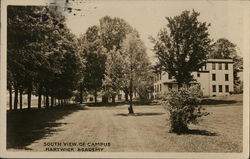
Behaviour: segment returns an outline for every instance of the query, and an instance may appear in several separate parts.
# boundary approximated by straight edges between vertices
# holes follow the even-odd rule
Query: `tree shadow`
[[[204,99],[201,101],[201,105],[213,105],[228,104],[235,104],[239,102],[235,100],[225,100],[211,99]]]
[[[83,103],[86,105],[90,107],[114,107],[121,106],[127,104],[127,102],[122,102],[108,103],[99,102],[95,103]]]
[[[132,114],[126,113],[118,113],[120,114],[115,114],[115,116],[149,116],[162,115],[166,113],[136,113]]]
[[[210,132],[206,130],[191,129],[189,129],[184,132],[178,133],[178,135],[196,135],[211,136],[218,136],[218,134],[216,133]]]
[[[61,130],[55,128],[66,124],[68,123],[63,123],[57,122],[55,121],[61,119],[75,112],[80,110],[84,110],[85,109],[77,105],[69,105],[67,106],[59,106],[43,109],[26,109],[14,111],[7,111],[7,149],[13,148],[16,149],[23,149],[27,150],[29,148],[25,147],[29,145],[32,143],[36,140],[49,136]]]
[[[114,103],[110,103],[112,102],[106,103],[101,102],[93,103],[95,102],[91,103],[90,102],[88,103],[83,103],[86,105],[90,107],[115,107],[120,106],[129,105],[129,101],[117,101]],[[133,105],[138,106],[148,106],[157,105],[159,104],[154,102],[148,101],[150,102],[133,101]]]

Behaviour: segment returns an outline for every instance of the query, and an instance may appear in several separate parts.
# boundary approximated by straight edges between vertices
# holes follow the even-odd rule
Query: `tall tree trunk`
[[[38,109],[41,109],[42,101],[42,87],[39,83],[38,94]]]
[[[28,102],[28,109],[32,108],[31,107],[31,100],[32,90],[32,86],[31,84],[28,88],[27,92],[28,96],[28,100],[27,98]]]
[[[124,91],[125,95],[125,101],[129,101],[129,92],[126,88]]]
[[[130,80],[130,92],[129,93],[130,97],[130,101],[129,114],[134,114],[134,112],[132,104],[133,100],[132,102],[133,94],[133,83],[131,78]]]
[[[19,104],[21,111],[22,109],[23,104],[22,99],[22,95],[23,91],[24,90],[20,89],[19,94],[20,94],[19,99],[20,103]]]
[[[18,104],[18,90],[17,86],[15,86],[14,91],[15,91],[14,94],[14,110],[17,110]]]
[[[112,94],[112,103],[115,104],[116,100],[115,101],[116,95],[117,94]]]
[[[12,110],[12,87],[10,85],[9,92],[9,109]]]
[[[107,104],[108,104],[108,97],[104,95],[103,97],[102,95],[102,103]]]
[[[46,93],[46,97],[45,95],[46,99],[46,108],[50,107],[49,106],[49,96],[47,91]]]
[[[54,105],[54,98],[55,97],[51,96],[51,107],[55,106]]]
[[[130,83],[129,88],[130,102],[130,106],[128,110],[129,110],[129,114],[134,114],[134,112],[132,104],[133,100],[132,102],[133,92],[133,69],[132,60],[132,56],[131,54],[130,61]]]
[[[79,101],[81,105],[83,102],[83,90],[81,84],[80,86],[80,92],[79,93],[80,99],[79,100],[81,101]]]
[[[57,106],[57,100],[58,99],[54,98],[54,105]]]
[[[95,88],[94,93],[94,102],[97,103],[97,90]]]

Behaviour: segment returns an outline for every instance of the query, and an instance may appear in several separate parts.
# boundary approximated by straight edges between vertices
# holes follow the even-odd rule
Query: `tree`
[[[124,77],[125,81],[125,87],[129,88],[130,105],[129,109],[129,113],[132,114],[134,113],[132,104],[133,100],[133,93],[134,91],[140,83],[143,77],[148,73],[148,69],[150,65],[146,52],[146,48],[144,44],[141,40],[137,31],[135,29],[134,32],[130,33],[126,38],[123,43],[122,48],[122,53],[124,57],[125,65],[125,73]]]
[[[128,93],[130,98],[130,102],[129,113],[134,113],[132,104],[133,100],[133,95],[135,92],[138,93],[141,98],[142,99],[149,96],[150,90],[152,88],[153,84],[152,76],[151,71],[151,65],[147,56],[146,52],[146,48],[144,44],[141,40],[137,31],[133,29],[133,32],[128,33],[122,43],[120,49],[116,49],[115,46],[112,51],[107,52],[106,70],[105,74],[105,78],[103,84],[104,87],[110,96],[113,97],[113,102],[115,102],[114,98],[119,91],[124,90],[124,88],[128,88]]]
[[[202,116],[206,116],[210,114],[209,113],[204,111],[205,110],[200,104],[200,98],[202,94],[200,88],[197,86],[193,86],[189,88],[181,88],[178,90],[174,90],[174,89],[167,93],[167,94],[163,100],[163,103],[162,103],[164,107],[169,113],[170,128],[170,132],[173,132],[178,134],[182,133],[186,133],[188,130],[188,124],[193,123],[191,124],[196,124],[200,121],[198,119],[202,117]]]
[[[104,54],[105,52],[104,48],[102,46],[101,40],[99,34],[99,27],[97,26],[93,26],[88,28],[86,32],[81,38],[81,45],[79,49],[81,53],[81,55],[85,60],[85,66],[83,76],[83,82],[84,86],[83,86],[87,91],[92,92],[95,98],[95,104],[97,101],[97,95],[98,91],[102,88],[102,81],[104,77],[105,67],[105,62],[106,58]]]
[[[150,64],[149,64],[145,66],[143,72],[139,72],[142,74],[137,78],[138,83],[137,81],[136,86],[136,92],[138,93],[140,101],[144,104],[147,104],[151,102],[151,93],[153,93],[154,79],[154,75],[153,70]]]
[[[107,96],[112,98],[112,103],[115,103],[115,98],[118,93],[122,90],[125,85],[125,76],[126,64],[124,60],[124,57],[119,49],[117,51],[114,49],[107,53],[107,58],[105,68],[105,76],[103,81],[103,85],[104,91],[106,95]]]
[[[112,18],[108,16],[106,16],[100,19],[100,37],[102,40],[102,45],[108,50],[106,51],[114,50],[112,49],[118,50],[120,49],[124,39],[125,39],[127,35],[133,31],[133,28],[124,20],[120,18],[116,17]]]
[[[12,95],[13,90],[12,92],[13,88],[13,81],[12,74],[8,68],[7,71],[7,88],[9,91],[9,107],[11,111],[13,109],[12,98],[13,98]]]
[[[212,50],[209,55],[210,58],[227,59],[232,59],[235,55],[236,57],[236,45],[229,41],[229,40],[225,38],[222,38],[218,39],[214,44],[213,42],[212,49]]]
[[[168,17],[166,18],[168,22],[167,27],[162,29],[158,34],[157,39],[152,39],[154,46],[154,51],[158,59],[158,67],[165,71],[174,76],[180,86],[185,83],[186,84],[193,80],[191,72],[196,71],[204,65],[206,61],[207,56],[211,49],[208,28],[211,25],[204,22],[199,22],[198,19],[199,13],[193,10],[192,12],[188,11],[184,11],[179,15],[172,18]]]
[[[46,104],[47,108],[49,105],[49,95],[51,99],[51,105],[53,105],[55,96],[64,99],[69,98],[74,88],[74,84],[77,80],[77,70],[81,63],[78,56],[75,51],[76,46],[75,42],[76,42],[74,35],[70,33],[69,29],[65,26],[65,17],[57,11],[55,7],[25,6],[20,7],[18,6],[8,7],[8,49],[7,47],[8,55],[8,64],[9,78],[7,79],[13,81],[7,83],[13,86],[15,91],[14,104],[14,109],[17,109],[18,97],[18,91],[20,94],[20,101],[22,100],[22,94],[27,93],[28,95],[28,108],[31,108],[31,94],[34,93],[38,96],[38,108],[41,108],[41,96],[45,94]],[[61,92],[65,93],[62,97]],[[9,86],[7,87],[10,89],[13,87]],[[20,108],[22,106],[20,102]],[[59,88],[61,89],[59,93]]]
[[[109,52],[114,49],[116,52],[116,50],[120,50],[122,46],[122,44],[127,35],[133,32],[133,28],[124,20],[120,18],[116,17],[112,18],[108,16],[106,16],[100,19],[100,36],[102,43],[103,47]],[[129,89],[128,87],[124,87],[123,90],[125,94],[125,97],[128,97]],[[108,98],[105,96],[106,94],[105,92],[103,98],[103,102],[108,102]]]
[[[14,109],[17,109],[18,99],[18,92],[20,92],[20,107],[22,107],[22,94],[25,88],[26,89],[32,78],[33,67],[32,63],[34,63],[34,54],[30,54],[31,50],[27,49],[27,45],[34,42],[36,39],[36,35],[33,31],[35,27],[33,29],[34,22],[33,24],[36,15],[33,11],[41,9],[41,7],[31,7],[23,6],[25,7],[15,6],[9,6],[7,12],[8,10],[8,26],[7,30],[8,32],[7,58],[7,67],[9,74],[11,78],[7,79],[13,82],[8,82],[8,84],[12,84],[14,88],[15,95],[14,100]],[[13,88],[10,85],[9,88]]]

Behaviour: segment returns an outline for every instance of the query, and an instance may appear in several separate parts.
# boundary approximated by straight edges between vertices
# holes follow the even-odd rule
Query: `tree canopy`
[[[76,82],[79,76],[77,70],[83,66],[79,54],[75,51],[76,43],[76,38],[65,25],[65,18],[61,13],[56,10],[56,7],[32,6],[8,6],[8,38],[7,53],[8,67],[7,65],[8,73],[8,87],[10,90],[10,95],[12,95],[11,90],[13,87],[15,91],[14,107],[16,110],[18,101],[16,97],[19,91],[21,97],[23,92],[28,94],[28,106],[30,109],[31,101],[31,94],[39,95],[38,107],[41,108],[41,96],[42,94],[46,96],[46,106],[49,106],[49,95],[51,98],[51,103],[53,106],[54,97],[58,99],[66,99],[71,97]]]
[[[236,45],[229,41],[229,40],[225,38],[221,38],[216,41],[216,42],[212,44],[212,50],[209,55],[210,58],[227,59],[232,59],[235,55],[236,57]]]
[[[161,30],[158,34],[157,38],[152,40],[154,44],[154,51],[158,59],[158,67],[175,77],[175,78],[180,85],[184,83],[189,83],[193,78],[191,72],[199,70],[205,63],[209,53],[211,50],[211,41],[209,37],[208,27],[211,25],[204,22],[200,22],[198,19],[199,13],[193,10],[194,11],[183,11],[180,15],[173,17],[167,17],[166,19],[168,23],[166,27]]]
[[[99,33],[100,33],[100,28],[97,26],[93,26],[88,28],[85,34],[80,37],[80,44],[79,51],[82,57],[85,61],[85,68],[83,72],[83,80],[82,85],[85,89],[91,93],[94,93],[95,99],[96,103],[97,101],[97,92],[101,90],[102,86],[102,81],[104,77],[105,67],[105,59],[106,61],[105,51],[104,47],[102,45],[102,41],[101,41]]]

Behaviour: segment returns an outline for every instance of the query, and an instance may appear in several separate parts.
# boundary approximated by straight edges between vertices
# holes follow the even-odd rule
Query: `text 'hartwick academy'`
[[[43,146],[45,147],[45,151],[63,151],[72,152],[76,151],[77,152],[82,151],[95,152],[99,152],[103,151],[105,147],[110,147],[111,145],[111,143],[107,142],[44,142]]]

